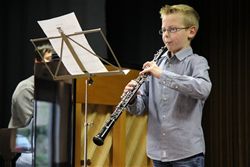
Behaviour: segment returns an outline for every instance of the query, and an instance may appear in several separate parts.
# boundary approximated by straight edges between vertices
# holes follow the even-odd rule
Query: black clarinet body
[[[137,92],[143,83],[144,83],[148,76],[149,75],[145,74],[143,75],[139,75],[135,80],[137,83],[133,90],[126,92],[127,93],[123,96],[122,96],[121,100],[117,106],[116,106],[114,111],[111,115],[110,117],[105,123],[103,127],[97,135],[93,137],[93,141],[96,145],[100,146],[103,145],[105,139],[107,135],[115,123],[116,121],[122,113],[123,111],[131,100],[132,99],[134,98]],[[159,59],[166,47],[164,45],[154,56],[154,57],[153,61],[157,61]]]

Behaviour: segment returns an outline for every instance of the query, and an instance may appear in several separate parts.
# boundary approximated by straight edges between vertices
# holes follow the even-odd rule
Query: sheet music
[[[90,73],[94,73],[107,72],[106,68],[100,60],[100,59],[91,53],[92,53],[96,54],[95,53],[89,44],[84,34],[80,34],[80,35],[69,36],[71,38],[78,43],[86,48],[86,49],[83,48],[71,40],[69,40],[69,41],[83,65],[86,70]],[[46,35],[48,37],[52,37],[59,36],[61,35],[58,29],[59,27],[63,31],[65,35],[73,34],[74,33],[81,32],[82,30],[78,21],[74,13],[74,12],[68,14],[50,19],[38,21],[38,23]],[[65,43],[63,44],[63,48],[61,56],[60,54],[61,50],[62,38],[58,38],[54,39],[50,39],[50,42],[53,47],[58,55],[62,57],[62,61],[68,71],[71,75],[80,75],[85,73],[82,71]],[[87,50],[91,52],[90,54]]]

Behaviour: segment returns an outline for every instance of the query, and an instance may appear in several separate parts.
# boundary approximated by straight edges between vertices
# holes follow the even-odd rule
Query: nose
[[[169,38],[170,37],[170,33],[167,31],[166,31],[162,33],[162,38]]]

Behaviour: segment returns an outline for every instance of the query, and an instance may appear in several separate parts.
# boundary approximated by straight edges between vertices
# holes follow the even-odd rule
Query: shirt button
[[[167,157],[167,155],[166,151],[162,151],[162,157]]]
[[[163,114],[163,120],[167,119],[166,118],[165,114],[164,116]]]
[[[163,133],[161,134],[164,136],[167,134]]]
[[[165,97],[162,99],[165,101],[167,101],[167,98]]]
[[[164,84],[166,84],[166,81],[161,82]]]
[[[178,89],[178,86],[175,86],[176,89]]]

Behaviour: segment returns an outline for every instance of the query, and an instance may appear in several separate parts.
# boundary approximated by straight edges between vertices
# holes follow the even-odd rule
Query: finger
[[[148,62],[150,61],[146,62],[143,64],[143,68],[141,69],[145,69],[149,67],[150,66],[150,62]]]
[[[147,73],[150,73],[150,67],[146,68],[139,73],[141,75],[143,75]]]

